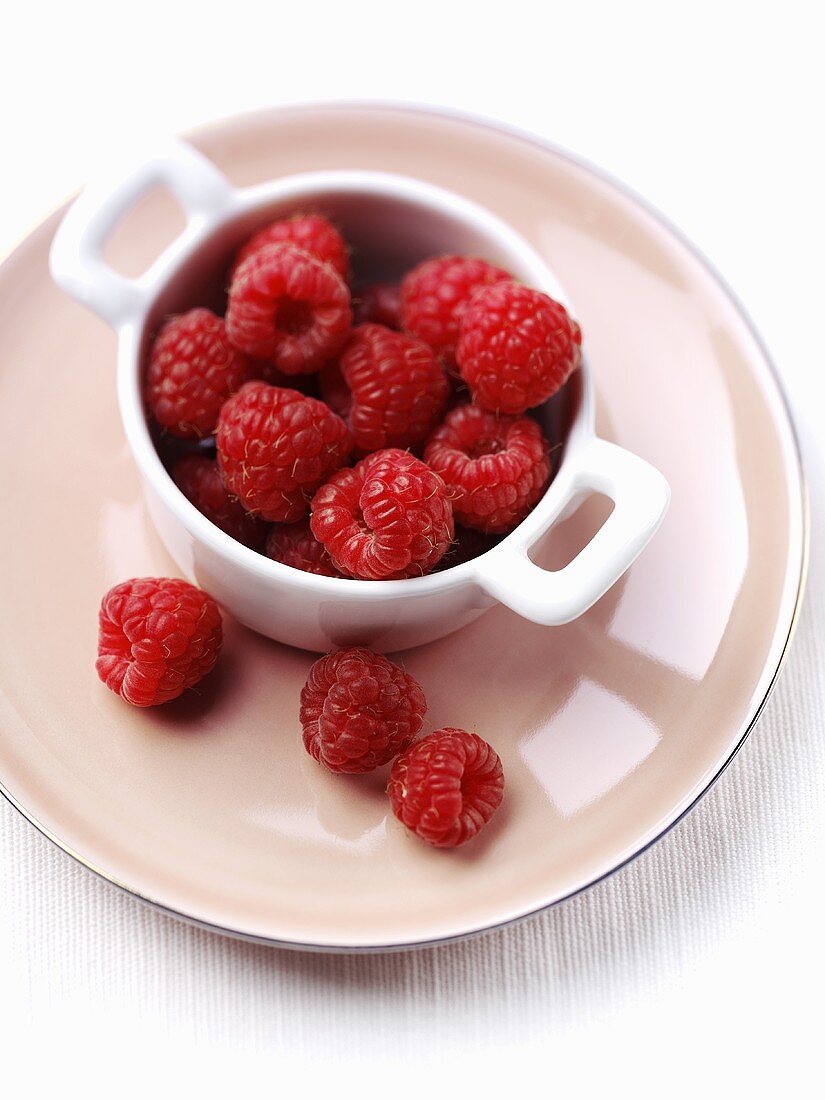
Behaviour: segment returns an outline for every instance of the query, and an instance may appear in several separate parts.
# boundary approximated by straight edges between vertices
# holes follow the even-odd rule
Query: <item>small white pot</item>
[[[165,316],[213,300],[234,250],[256,229],[279,214],[315,209],[331,213],[374,277],[389,276],[434,253],[454,252],[480,255],[568,305],[566,295],[540,256],[521,237],[494,215],[457,195],[410,178],[365,171],[325,171],[287,177],[249,188],[234,189],[210,161],[183,143],[173,142],[115,186],[89,187],[71,207],[56,235],[51,252],[51,273],[60,286],[110,324],[118,334],[118,392],[124,427],[144,484],[149,511],[166,546],[184,574],[210,592],[238,621],[280,642],[316,651],[359,642],[391,651],[429,642],[464,626],[499,601],[526,618],[546,626],[566,623],[585,612],[628,568],[657,529],[669,502],[669,487],[661,474],[640,458],[595,436],[593,385],[587,361],[543,413],[554,436],[566,427],[564,453],[556,477],[532,513],[496,547],[474,560],[428,576],[387,582],[346,580],[310,575],[275,562],[234,541],[200,514],[171,481],[150,438],[142,397],[143,368],[150,340]],[[116,273],[102,260],[102,248],[117,223],[143,194],[158,185],[168,186],[187,214],[186,228],[143,276],[133,280]],[[543,535],[583,497],[595,491],[610,497],[615,506],[604,525],[568,566],[552,573],[535,566],[528,554]]]

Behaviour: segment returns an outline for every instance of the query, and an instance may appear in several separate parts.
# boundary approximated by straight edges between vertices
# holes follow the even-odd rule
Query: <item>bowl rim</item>
[[[568,476],[575,464],[575,454],[594,437],[595,402],[590,365],[584,352],[579,370],[580,396],[566,435],[560,464],[545,492],[528,516],[492,548],[468,561],[423,576],[391,580],[369,580],[329,577],[297,570],[241,544],[210,521],[184,496],[163,464],[151,436],[143,398],[142,351],[152,311],[159,297],[184,267],[219,229],[241,218],[279,202],[309,202],[327,193],[364,194],[410,202],[450,217],[494,241],[501,251],[512,256],[515,269],[529,272],[531,284],[570,308],[570,299],[553,271],[530,243],[509,224],[479,204],[445,188],[406,175],[370,170],[335,169],[291,174],[247,187],[231,188],[229,200],[220,211],[193,219],[137,281],[143,292],[136,309],[117,326],[118,400],[129,445],[142,477],[192,538],[203,544],[230,567],[240,569],[262,583],[276,582],[315,596],[371,603],[431,595],[475,583],[482,587],[479,563],[483,561],[487,575],[494,564],[494,555],[528,547],[551,525]]]

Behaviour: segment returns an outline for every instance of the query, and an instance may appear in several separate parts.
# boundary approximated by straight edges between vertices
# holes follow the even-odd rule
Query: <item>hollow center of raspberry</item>
[[[284,297],[278,304],[275,316],[275,325],[278,330],[288,335],[295,336],[303,335],[313,325],[313,312],[311,307],[308,303]]]
[[[466,452],[470,458],[475,459],[488,455],[492,455],[497,453],[503,449],[504,445],[501,440],[493,438],[481,438],[473,441],[466,449]]]

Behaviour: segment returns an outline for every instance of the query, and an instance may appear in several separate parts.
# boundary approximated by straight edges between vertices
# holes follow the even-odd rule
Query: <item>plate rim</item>
[[[809,496],[799,437],[785,385],[775,361],[743,303],[711,261],[678,226],[631,186],[586,158],[533,131],[471,111],[419,101],[390,100],[377,98],[310,99],[257,108],[211,119],[185,131],[183,139],[197,141],[197,137],[253,119],[292,112],[367,109],[446,118],[520,140],[544,152],[550,152],[601,180],[640,207],[663,229],[678,240],[718,286],[737,313],[758,350],[776,392],[775,423],[783,422],[789,439],[783,439],[783,451],[790,443],[790,468],[796,471],[798,494],[794,508],[799,537],[798,569],[786,579],[782,600],[785,604],[790,591],[793,600],[785,637],[774,631],[774,643],[781,638],[781,648],[764,692],[749,712],[728,754],[681,810],[650,838],[610,868],[559,897],[503,919],[439,936],[372,944],[323,943],[261,935],[212,922],[177,909],[148,896],[86,858],[36,818],[0,780],[0,794],[53,845],[101,879],[154,910],[198,928],[252,944],[328,954],[375,954],[420,949],[458,942],[518,924],[566,902],[617,874],[665,837],[699,804],[729,767],[755,727],[785,665],[799,619],[807,579],[810,548]],[[74,192],[16,240],[0,258],[1,269],[28,241],[66,208],[78,192]],[[769,659],[762,670],[763,677],[773,663]]]

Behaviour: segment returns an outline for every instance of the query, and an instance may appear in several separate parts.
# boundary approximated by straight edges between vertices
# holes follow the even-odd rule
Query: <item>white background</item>
[[[180,1089],[237,1096],[357,1090],[360,1095],[444,1094],[448,1081],[467,1096],[516,1091],[519,1074],[534,1074],[530,1092],[628,1095],[816,1094],[822,1086],[823,887],[825,883],[825,678],[820,668],[825,617],[825,576],[819,557],[823,407],[823,41],[812,4],[640,3],[335,3],[144,3],[28,3],[7,11],[0,46],[3,169],[0,178],[0,255],[110,158],[171,132],[248,108],[290,100],[372,97],[440,103],[495,117],[547,136],[618,175],[673,219],[722,271],[748,308],[774,354],[798,414],[812,492],[813,554],[807,602],[794,650],[766,714],[732,768],[695,813],[660,845],[614,879],[542,918],[468,944],[391,958],[315,958],[230,943],[141,909],[54,850],[4,803],[0,808],[0,1049],[4,1084],[14,1096],[63,1091],[71,1080],[91,1096]]]

